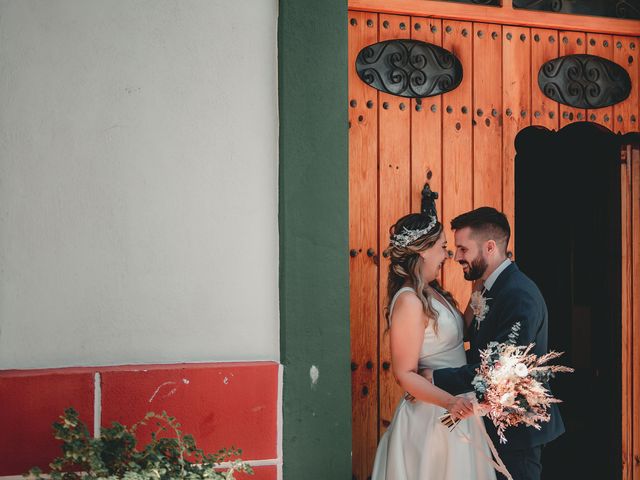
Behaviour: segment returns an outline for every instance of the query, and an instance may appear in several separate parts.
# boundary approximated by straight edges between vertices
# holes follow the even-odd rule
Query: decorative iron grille
[[[356,61],[356,69],[359,76],[364,82],[380,91],[398,96],[412,98],[422,98],[441,94],[455,89],[462,82],[463,72],[461,62],[454,54],[439,46],[416,40],[395,39],[381,42],[367,46],[359,52]]]
[[[538,77],[539,86],[546,96],[558,102],[572,107],[594,109],[613,105],[622,101],[629,96],[631,89],[631,80],[627,71],[619,65],[605,58],[583,54],[578,54],[560,57],[549,61],[542,65]]]
[[[573,14],[589,15],[606,17],[630,19],[640,19],[640,0],[513,0],[513,4],[514,8]]]

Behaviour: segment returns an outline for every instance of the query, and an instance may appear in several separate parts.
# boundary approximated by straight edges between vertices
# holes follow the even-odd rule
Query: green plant
[[[250,466],[237,457],[242,451],[238,449],[222,449],[212,454],[207,454],[197,446],[193,436],[183,433],[180,429],[181,425],[165,412],[158,414],[151,412],[147,413],[144,418],[129,428],[114,421],[111,427],[102,429],[100,438],[93,438],[73,408],[68,408],[60,417],[60,421],[53,424],[55,438],[62,441],[62,456],[55,459],[50,465],[51,471],[48,477],[54,480],[150,480],[189,479],[234,480],[234,472],[254,473]],[[136,432],[140,426],[148,425],[154,422],[158,430],[151,432],[151,442],[139,449]],[[45,480],[40,469],[36,467],[23,477],[33,480]]]

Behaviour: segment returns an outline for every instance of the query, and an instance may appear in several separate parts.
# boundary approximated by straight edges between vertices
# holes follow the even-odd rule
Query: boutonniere
[[[471,294],[470,306],[474,314],[474,317],[477,321],[477,329],[481,328],[480,327],[480,323],[484,320],[486,316],[489,311],[489,306],[486,301],[490,299],[483,296],[481,292],[475,291]]]

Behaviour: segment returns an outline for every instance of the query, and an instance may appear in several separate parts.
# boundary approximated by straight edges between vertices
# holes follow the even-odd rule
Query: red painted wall
[[[207,451],[216,451],[220,448],[234,446],[243,450],[242,459],[266,461],[275,464],[255,467],[256,475],[249,477],[258,480],[276,479],[277,473],[277,456],[278,364],[273,362],[248,362],[244,363],[223,363],[132,366],[11,371],[0,371],[0,475],[18,475],[37,465],[43,468],[60,452],[59,443],[53,439],[51,425],[66,407],[72,406],[79,411],[81,419],[92,429],[94,422],[94,397],[101,406],[101,425],[107,426],[114,420],[129,425],[143,417],[147,411],[166,412],[181,423],[183,432],[193,434],[198,444]],[[94,393],[94,379],[97,372],[100,377],[100,389]]]

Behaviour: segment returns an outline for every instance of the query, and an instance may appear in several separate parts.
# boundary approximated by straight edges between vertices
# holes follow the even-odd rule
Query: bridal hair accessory
[[[402,233],[393,235],[391,239],[391,245],[395,247],[405,247],[425,235],[434,227],[437,222],[437,219],[433,219],[430,223],[427,228],[423,229],[410,230],[405,227],[403,227]]]
[[[426,228],[420,229],[409,229],[403,227],[402,231],[391,236],[390,242],[393,247],[406,247],[420,238],[426,235],[435,227],[438,222],[435,201],[438,197],[438,193],[431,191],[429,184],[427,182],[422,191],[421,214],[429,218],[430,221]]]

